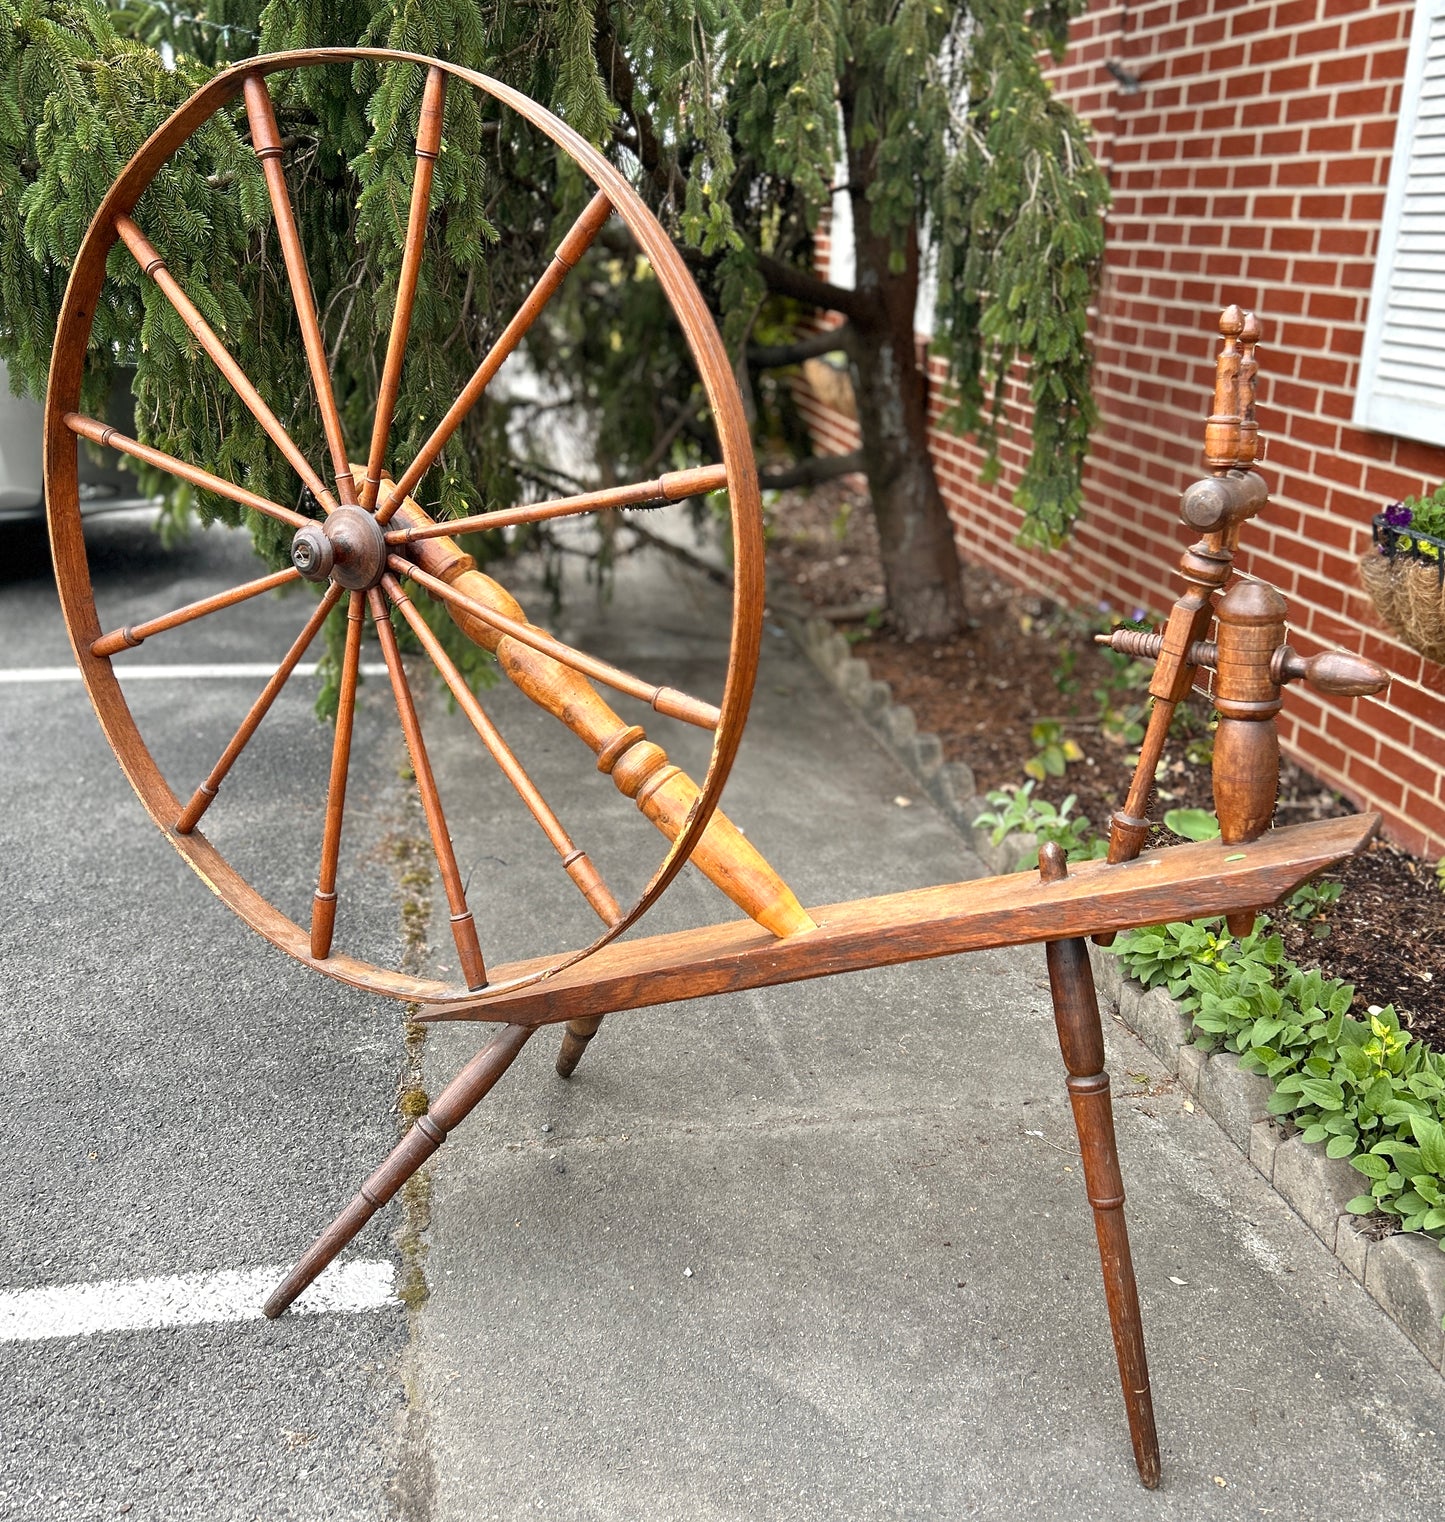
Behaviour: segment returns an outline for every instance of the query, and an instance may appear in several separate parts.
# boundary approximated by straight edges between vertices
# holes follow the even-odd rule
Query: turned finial
[[[1244,314],[1238,306],[1231,304],[1221,315],[1218,327],[1225,342],[1217,358],[1213,411],[1206,424],[1204,457],[1207,466],[1218,473],[1235,467],[1240,447],[1239,375],[1241,356],[1239,339],[1245,328]]]
[[[1240,337],[1242,349],[1238,373],[1238,405],[1240,416],[1240,437],[1236,461],[1240,469],[1250,469],[1257,458],[1259,442],[1255,406],[1258,365],[1256,347],[1261,336],[1261,327],[1254,313],[1245,313]]]

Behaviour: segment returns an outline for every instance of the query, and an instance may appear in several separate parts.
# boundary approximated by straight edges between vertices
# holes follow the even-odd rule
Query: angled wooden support
[[[1094,1217],[1107,1304],[1135,1460],[1143,1484],[1152,1490],[1160,1482],[1160,1459],[1137,1289],[1124,1214],[1125,1193],[1119,1162],[1099,1009],[1085,938],[1076,936],[1045,944],[1056,1028],[1067,1076],[1066,1083],[1078,1135],[1085,1186]],[[1040,872],[1043,883],[1060,883],[1068,874],[1063,850],[1051,842],[1040,851]]]

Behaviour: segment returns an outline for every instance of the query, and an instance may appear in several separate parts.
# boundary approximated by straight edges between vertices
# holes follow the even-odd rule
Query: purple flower
[[[1409,526],[1413,517],[1412,511],[1398,501],[1386,506],[1383,516],[1387,526],[1398,529]]]

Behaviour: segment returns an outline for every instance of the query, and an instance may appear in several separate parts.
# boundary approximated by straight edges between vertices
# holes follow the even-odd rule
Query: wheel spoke
[[[393,317],[376,408],[366,474],[361,490],[361,505],[370,511],[375,507],[397,398],[423,249],[435,161],[439,152],[443,123],[446,74],[434,66],[428,72],[420,109],[415,155],[417,161]]]
[[[394,571],[415,581],[432,595],[510,637],[576,671],[649,704],[656,712],[713,731],[721,721],[718,708],[671,687],[657,686],[553,638],[535,626],[507,617],[393,553],[388,561]]]
[[[728,472],[723,464],[666,473],[655,480],[596,491],[388,532],[388,544],[404,544],[427,539],[515,526],[605,510],[637,506],[659,505],[725,489]]]
[[[216,796],[220,785],[250,740],[341,596],[342,588],[333,585],[328,590],[246,716],[227,748],[205,781],[197,789],[176,822],[175,831],[182,835],[191,833]]]
[[[341,502],[354,505],[357,499],[334,393],[310,275],[281,161],[282,145],[271,98],[264,78],[258,74],[247,76],[243,91],[253,148],[262,165],[306,353]]]
[[[117,232],[145,274],[155,282],[200,345],[292,467],[328,513],[336,509],[337,501],[286,431],[282,424],[169,271],[156,249],[127,215],[116,219]]]
[[[126,436],[106,424],[78,413],[68,413],[63,420],[71,431],[103,446],[110,447],[196,486],[224,497],[263,515],[295,527],[301,527],[313,521],[301,514],[249,491],[231,482]]]
[[[614,925],[623,917],[618,904],[584,851],[579,850],[476,698],[432,630],[394,577],[386,574],[381,583],[437,667],[457,703],[472,724],[477,733],[561,857],[565,869],[605,924]]]
[[[352,590],[348,608],[348,621],[340,684],[318,883],[314,894],[310,935],[311,955],[322,961],[330,955],[336,915],[336,881],[354,721],[355,703],[365,611],[365,594]]]
[[[190,604],[154,619],[132,626],[126,626],[102,635],[90,645],[91,654],[100,657],[109,657],[124,649],[136,647],[151,635],[164,632],[215,612],[235,605],[268,591],[299,579],[299,573],[293,566]]]
[[[612,204],[602,192],[597,193],[564,237],[548,267],[508,325],[398,483],[394,496],[377,517],[384,524],[404,498],[411,494],[508,357],[513,352],[611,214]]]
[[[469,908],[408,682],[405,674],[385,598],[378,589],[372,588],[367,598],[391,682],[395,700],[449,906],[451,927],[467,987],[478,990],[486,985],[485,967],[473,918]]]

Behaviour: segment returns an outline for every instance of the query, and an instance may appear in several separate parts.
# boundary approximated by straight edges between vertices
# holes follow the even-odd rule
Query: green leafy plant
[[[1183,808],[1166,811],[1163,822],[1166,828],[1176,834],[1193,841],[1205,841],[1218,838],[1220,834],[1219,821],[1212,811],[1195,808]]]
[[[991,843],[997,845],[1010,835],[1024,833],[1035,835],[1039,843],[1057,843],[1065,852],[1068,860],[1074,861],[1100,858],[1107,852],[1107,841],[1095,834],[1087,816],[1072,814],[1077,797],[1070,793],[1058,807],[1046,800],[1033,798],[1033,780],[1016,789],[1006,788],[990,792],[986,798],[993,808],[975,817],[974,826],[989,829]]]
[[[1084,759],[1084,753],[1077,743],[1065,735],[1062,724],[1055,720],[1043,720],[1032,725],[1030,733],[1032,742],[1036,748],[1036,754],[1025,762],[1023,769],[1028,776],[1041,782],[1047,777],[1058,777],[1064,775],[1067,765]]]
[[[1238,1053],[1241,1067],[1264,1074],[1275,1084],[1267,1109],[1298,1127],[1305,1142],[1323,1144],[1329,1157],[1347,1159],[1371,1184],[1347,1206],[1356,1215],[1379,1213],[1396,1219],[1402,1228],[1435,1236],[1445,1250],[1445,1057],[1416,1041],[1401,1026],[1393,1007],[1372,1008],[1365,1022],[1349,1017],[1354,991],[1350,985],[1298,967],[1284,955],[1282,943],[1262,916],[1250,936],[1232,943],[1218,919],[1165,925],[1123,933],[1114,947],[1130,974],[1148,987],[1165,985],[1190,1015],[1201,1045]]]
[[[1325,918],[1325,913],[1337,903],[1342,893],[1342,884],[1335,880],[1321,879],[1305,883],[1290,896],[1285,905],[1286,911],[1291,918],[1305,925],[1316,939],[1329,937],[1330,927]]]

